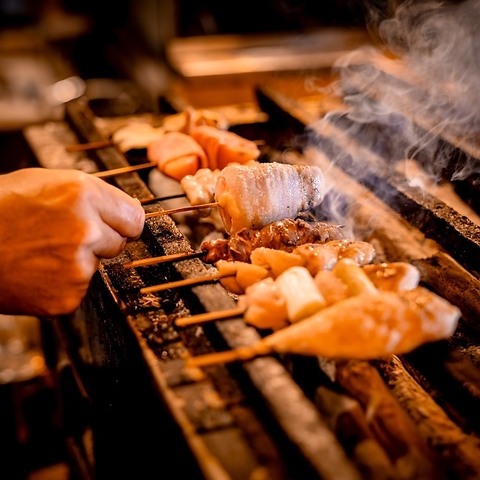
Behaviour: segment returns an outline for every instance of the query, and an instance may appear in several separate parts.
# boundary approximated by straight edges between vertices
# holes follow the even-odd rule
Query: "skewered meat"
[[[454,333],[461,315],[460,309],[441,297],[423,287],[418,286],[411,290],[404,292],[376,291],[372,293],[363,293],[347,298],[322,309],[301,321],[285,326],[288,321],[285,317],[286,299],[282,300],[272,288],[273,279],[266,279],[259,282],[266,288],[258,290],[257,303],[250,306],[258,321],[276,330],[253,345],[196,357],[187,362],[187,366],[206,366],[221,362],[247,360],[274,352],[282,354],[295,354],[336,359],[372,359],[407,353],[425,343],[446,339]],[[275,325],[275,317],[269,314],[269,305],[264,302],[273,298],[272,306],[280,319],[279,323]],[[246,290],[257,288],[257,283]],[[262,318],[266,312],[267,321]],[[333,270],[325,272],[333,275]]]
[[[219,259],[250,262],[251,253],[258,247],[267,247],[290,252],[299,245],[307,243],[323,243],[333,240],[343,239],[344,235],[341,226],[333,225],[322,222],[309,223],[300,219],[295,220],[287,218],[287,219],[270,223],[259,230],[245,228],[233,234],[228,239],[218,239],[204,242],[201,246],[201,250],[207,251],[203,260],[208,263],[216,263]]]
[[[155,127],[145,122],[139,122],[127,125],[115,131],[112,136],[112,141],[122,152],[126,152],[132,149],[142,149],[147,147],[147,145],[162,138],[165,133],[164,127]]]
[[[236,261],[232,262],[224,260],[220,260],[216,263],[216,267],[221,278],[220,279],[221,284],[229,291],[236,294],[243,294],[247,287],[264,279],[270,275],[270,272],[266,269],[260,266],[248,263]]]
[[[218,169],[213,170],[208,168],[201,168],[191,176],[191,174],[187,175],[180,180],[181,185],[189,201],[193,205],[198,205],[214,202],[215,188],[216,181],[221,171]]]
[[[299,213],[313,208],[322,202],[324,195],[324,178],[321,169],[315,166],[291,165],[272,162],[273,163],[258,163],[254,165],[229,165],[222,170],[215,187],[215,200],[219,203],[219,208],[227,233],[231,234],[245,228],[258,229],[272,222],[288,218],[296,218]]]
[[[179,113],[166,116],[163,121],[163,126],[166,131],[178,131],[189,135],[194,128],[205,125],[217,129],[225,130],[229,127],[229,123],[225,116],[211,110],[205,109],[195,109],[191,107],[187,107],[185,110]]]
[[[419,285],[420,277],[420,271],[414,265],[404,262],[394,262],[390,263],[386,263],[365,265],[363,269],[375,286],[380,289],[394,291],[402,291],[411,290]]]
[[[325,244],[309,244],[301,245],[292,252],[299,255],[305,260],[305,265],[313,276],[321,270],[332,269],[337,262],[343,258],[348,258],[353,260],[358,265],[365,265],[370,263],[375,257],[375,250],[373,246],[367,242],[344,239],[340,240],[334,240]]]
[[[356,265],[364,265],[370,263],[375,256],[375,251],[372,245],[367,242],[342,239],[340,240],[332,240],[326,243],[309,243],[298,246],[290,254],[273,248],[263,247],[257,248],[251,255],[250,261],[255,264],[268,266],[272,271],[273,276],[276,277],[284,270],[289,267],[295,265],[305,266],[313,277],[320,271],[332,269],[337,262],[343,258],[349,258],[355,261]]]
[[[208,167],[207,158],[201,146],[190,136],[180,132],[168,132],[156,141],[150,143],[147,147],[147,158],[151,161],[156,163],[160,171],[166,175],[180,181],[187,174],[193,175],[199,168]]]
[[[237,294],[244,293],[246,287],[268,276],[276,279],[292,267],[302,267],[309,274],[308,282],[311,283],[313,278],[319,271],[333,268],[337,277],[341,278],[346,277],[344,287],[350,283],[356,286],[357,294],[360,287],[369,286],[376,288],[367,275],[359,266],[364,261],[374,259],[374,248],[366,242],[360,242],[344,240],[333,240],[324,244],[306,244],[296,248],[291,252],[264,247],[258,247],[250,255],[250,263],[235,260],[231,261],[220,259],[215,265],[221,278],[220,282],[230,291]],[[391,282],[402,282],[407,286],[410,282],[414,272],[410,272],[405,267],[392,264],[392,268],[388,268],[389,274],[389,283],[384,285],[385,289],[394,290],[395,284]],[[317,261],[318,255],[311,255],[312,247],[322,247],[329,252],[335,252],[335,267],[332,261],[325,263]],[[355,248],[349,248],[348,251],[354,252],[355,261],[348,257],[337,259],[338,253],[342,250],[342,246],[355,244]],[[305,246],[308,255],[302,256],[294,253]],[[377,268],[373,271],[387,271],[387,264],[383,264],[383,267]],[[368,251],[368,256],[356,254],[360,251]],[[348,267],[350,261],[355,267],[355,273],[351,267]],[[311,268],[311,256],[313,259],[315,268]],[[354,287],[350,286],[348,291],[353,291]],[[333,248],[327,248],[331,244],[335,244]],[[315,248],[314,251],[319,251],[323,248]],[[417,269],[412,266],[413,271]]]
[[[286,327],[289,323],[288,317],[287,304],[283,293],[273,278],[269,277],[248,287],[245,294],[239,297],[238,307],[245,309],[244,318],[245,322],[260,329],[277,329]]]
[[[397,293],[382,291],[358,295],[332,305],[305,319],[275,332],[264,339],[253,349],[260,354],[270,351],[337,358],[352,358],[369,359],[382,357],[391,354],[400,354],[408,352],[424,343],[443,339],[453,334],[460,316],[460,310],[441,297],[422,287],[417,287],[413,290]]]
[[[294,274],[298,267],[286,269],[276,280],[270,277],[259,281],[254,279],[245,289],[244,294],[239,297],[239,305],[244,311],[244,321],[259,328],[269,328],[276,329],[281,328],[290,322],[301,320],[306,316],[302,312],[307,312],[310,308],[318,310],[344,300],[349,297],[366,293],[374,294],[383,290],[394,292],[405,291],[409,285],[412,291],[419,283],[411,280],[419,274],[418,269],[412,265],[400,263],[385,264],[373,270],[390,270],[388,281],[379,283],[379,290],[364,270],[366,266],[360,266],[351,259],[345,258],[339,260],[332,270],[323,270],[318,272],[313,279],[307,269],[302,269],[309,274],[300,287],[294,283],[300,277]],[[270,304],[275,305],[276,317],[270,310]],[[285,308],[280,310],[281,298],[284,298]],[[317,291],[312,293],[312,286]],[[322,300],[317,298],[319,292]],[[292,312],[299,313],[294,316]],[[284,252],[285,255],[293,255]],[[288,311],[285,309],[289,305]]]
[[[326,288],[317,278],[313,278],[309,271],[304,266],[294,266],[287,269],[274,280],[268,279],[250,285],[245,289],[245,293],[239,299],[239,306],[244,309],[244,320],[253,326],[266,325],[276,330],[286,324],[298,322],[333,303],[343,301],[348,297],[365,293],[373,294],[378,291],[361,267],[351,259],[345,258],[339,260],[332,270],[325,270],[330,276],[321,278],[327,281]],[[278,317],[272,317],[268,304],[269,300],[275,302]],[[285,310],[279,310],[280,301],[279,296],[283,297],[285,304]],[[259,297],[257,290],[259,290],[265,295],[258,305]],[[332,291],[332,285],[337,291]],[[326,296],[322,295],[325,290]]]
[[[268,323],[271,328],[277,329],[286,323],[295,323],[334,303],[341,302],[349,297],[362,294],[374,294],[378,291],[360,266],[353,260],[349,258],[339,259],[332,270],[320,271],[314,279],[306,267],[300,266],[295,266],[287,269],[276,278],[274,283],[285,300],[286,311],[280,318],[273,318],[267,313],[268,307],[268,299],[269,289],[267,284],[259,286],[255,283],[247,287],[244,294],[239,299],[240,306],[245,309],[244,320],[248,323],[255,326]],[[252,303],[258,299],[257,289],[259,288],[264,291],[266,297],[259,306]],[[273,286],[270,286],[270,297],[277,296],[277,292],[273,292]],[[267,315],[268,320],[259,318],[259,314]],[[319,276],[321,272],[327,272],[329,277]],[[274,299],[277,304],[280,300]]]
[[[260,151],[255,143],[232,132],[205,125],[197,127],[191,129],[189,133],[202,147],[207,154],[209,167],[213,170],[217,169],[222,169],[231,163],[245,164],[251,160],[257,160],[260,154]]]
[[[145,149],[151,143],[159,139],[167,132],[180,132],[188,135],[193,128],[204,125],[208,125],[215,128],[225,130],[229,127],[229,123],[225,116],[214,111],[203,109],[194,109],[188,106],[184,111],[163,117],[161,125],[155,126],[147,119],[132,119],[126,124],[116,129],[112,134],[112,141],[122,152],[126,152],[132,149]]]
[[[291,252],[264,247],[258,247],[250,254],[250,261],[252,264],[262,266],[270,271],[273,278],[276,278],[286,270],[294,266],[305,266],[305,261],[301,256]]]

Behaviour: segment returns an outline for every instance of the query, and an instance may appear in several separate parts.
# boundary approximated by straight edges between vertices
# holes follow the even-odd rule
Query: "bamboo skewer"
[[[183,253],[167,255],[149,258],[128,262],[122,265],[127,269],[142,266],[146,266],[173,261],[184,260],[201,257],[207,253],[206,251],[198,251],[200,252]]]
[[[265,356],[274,352],[274,348],[268,345],[263,341],[261,340],[254,345],[249,347],[239,347],[231,350],[200,355],[186,360],[185,365],[185,369],[211,366],[223,363],[231,363],[237,361],[247,361],[259,356]]]
[[[154,212],[147,213],[145,216],[146,219],[162,215],[166,215],[184,212],[197,210],[207,208],[213,208],[219,206],[219,202],[214,202],[198,205],[193,205],[165,210]]]
[[[211,322],[211,321],[224,320],[231,318],[242,316],[245,310],[237,307],[238,308],[234,308],[220,311],[211,312],[195,315],[189,317],[185,317],[179,318],[175,321],[176,326],[182,327],[194,325]]]
[[[149,293],[161,291],[193,285],[217,280],[230,275],[216,273],[216,274],[207,275],[191,278],[181,280],[142,288],[140,289],[140,293]]]
[[[148,168],[156,167],[154,166],[158,165],[154,162],[149,162],[144,164],[125,166],[127,167],[122,167],[105,171],[93,173],[94,176],[101,178],[106,178],[114,176],[121,174],[129,173]]]
[[[78,152],[92,150],[100,149],[110,147],[115,145],[111,140],[101,140],[99,141],[86,143],[70,145],[66,146],[65,149],[68,152]]]
[[[139,200],[142,205],[147,205],[153,203],[160,202],[168,200],[182,198],[186,197],[186,193],[179,193],[181,194],[176,194],[167,196],[150,198],[142,199]]]

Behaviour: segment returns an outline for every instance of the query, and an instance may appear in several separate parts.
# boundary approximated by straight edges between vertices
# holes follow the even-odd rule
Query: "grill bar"
[[[83,96],[66,103],[66,119],[78,136],[81,142],[102,142],[106,140],[99,132],[94,123],[94,115],[89,106],[87,97]],[[120,175],[114,179],[119,188],[130,194],[132,197],[145,200],[155,197],[154,196],[136,172],[131,172]],[[115,146],[112,146],[90,152],[93,157],[102,168],[102,170],[111,170],[130,166],[124,155]]]

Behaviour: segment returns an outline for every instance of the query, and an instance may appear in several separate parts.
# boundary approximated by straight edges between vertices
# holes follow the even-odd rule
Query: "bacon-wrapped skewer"
[[[232,164],[226,167],[220,172],[215,185],[215,204],[205,204],[205,209],[214,206],[218,209],[226,232],[230,235],[244,228],[259,229],[270,223],[287,218],[295,218],[301,213],[312,209],[320,204],[324,197],[324,179],[322,170],[318,167],[314,166],[281,164],[276,162],[268,163],[257,163],[245,165]],[[147,219],[153,216],[177,213],[173,210],[167,211],[149,212]],[[192,205],[190,209],[200,209],[203,205]],[[187,211],[182,207],[181,211]]]

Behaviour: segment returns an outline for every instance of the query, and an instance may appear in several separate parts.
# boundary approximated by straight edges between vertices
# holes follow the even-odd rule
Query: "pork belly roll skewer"
[[[260,163],[253,165],[229,165],[222,170],[217,180],[215,188],[215,199],[218,203],[221,216],[227,233],[231,234],[244,228],[259,229],[268,224],[286,218],[296,218],[299,213],[314,208],[322,202],[325,192],[323,171],[318,167],[301,165],[290,165],[271,162],[273,163]]]

